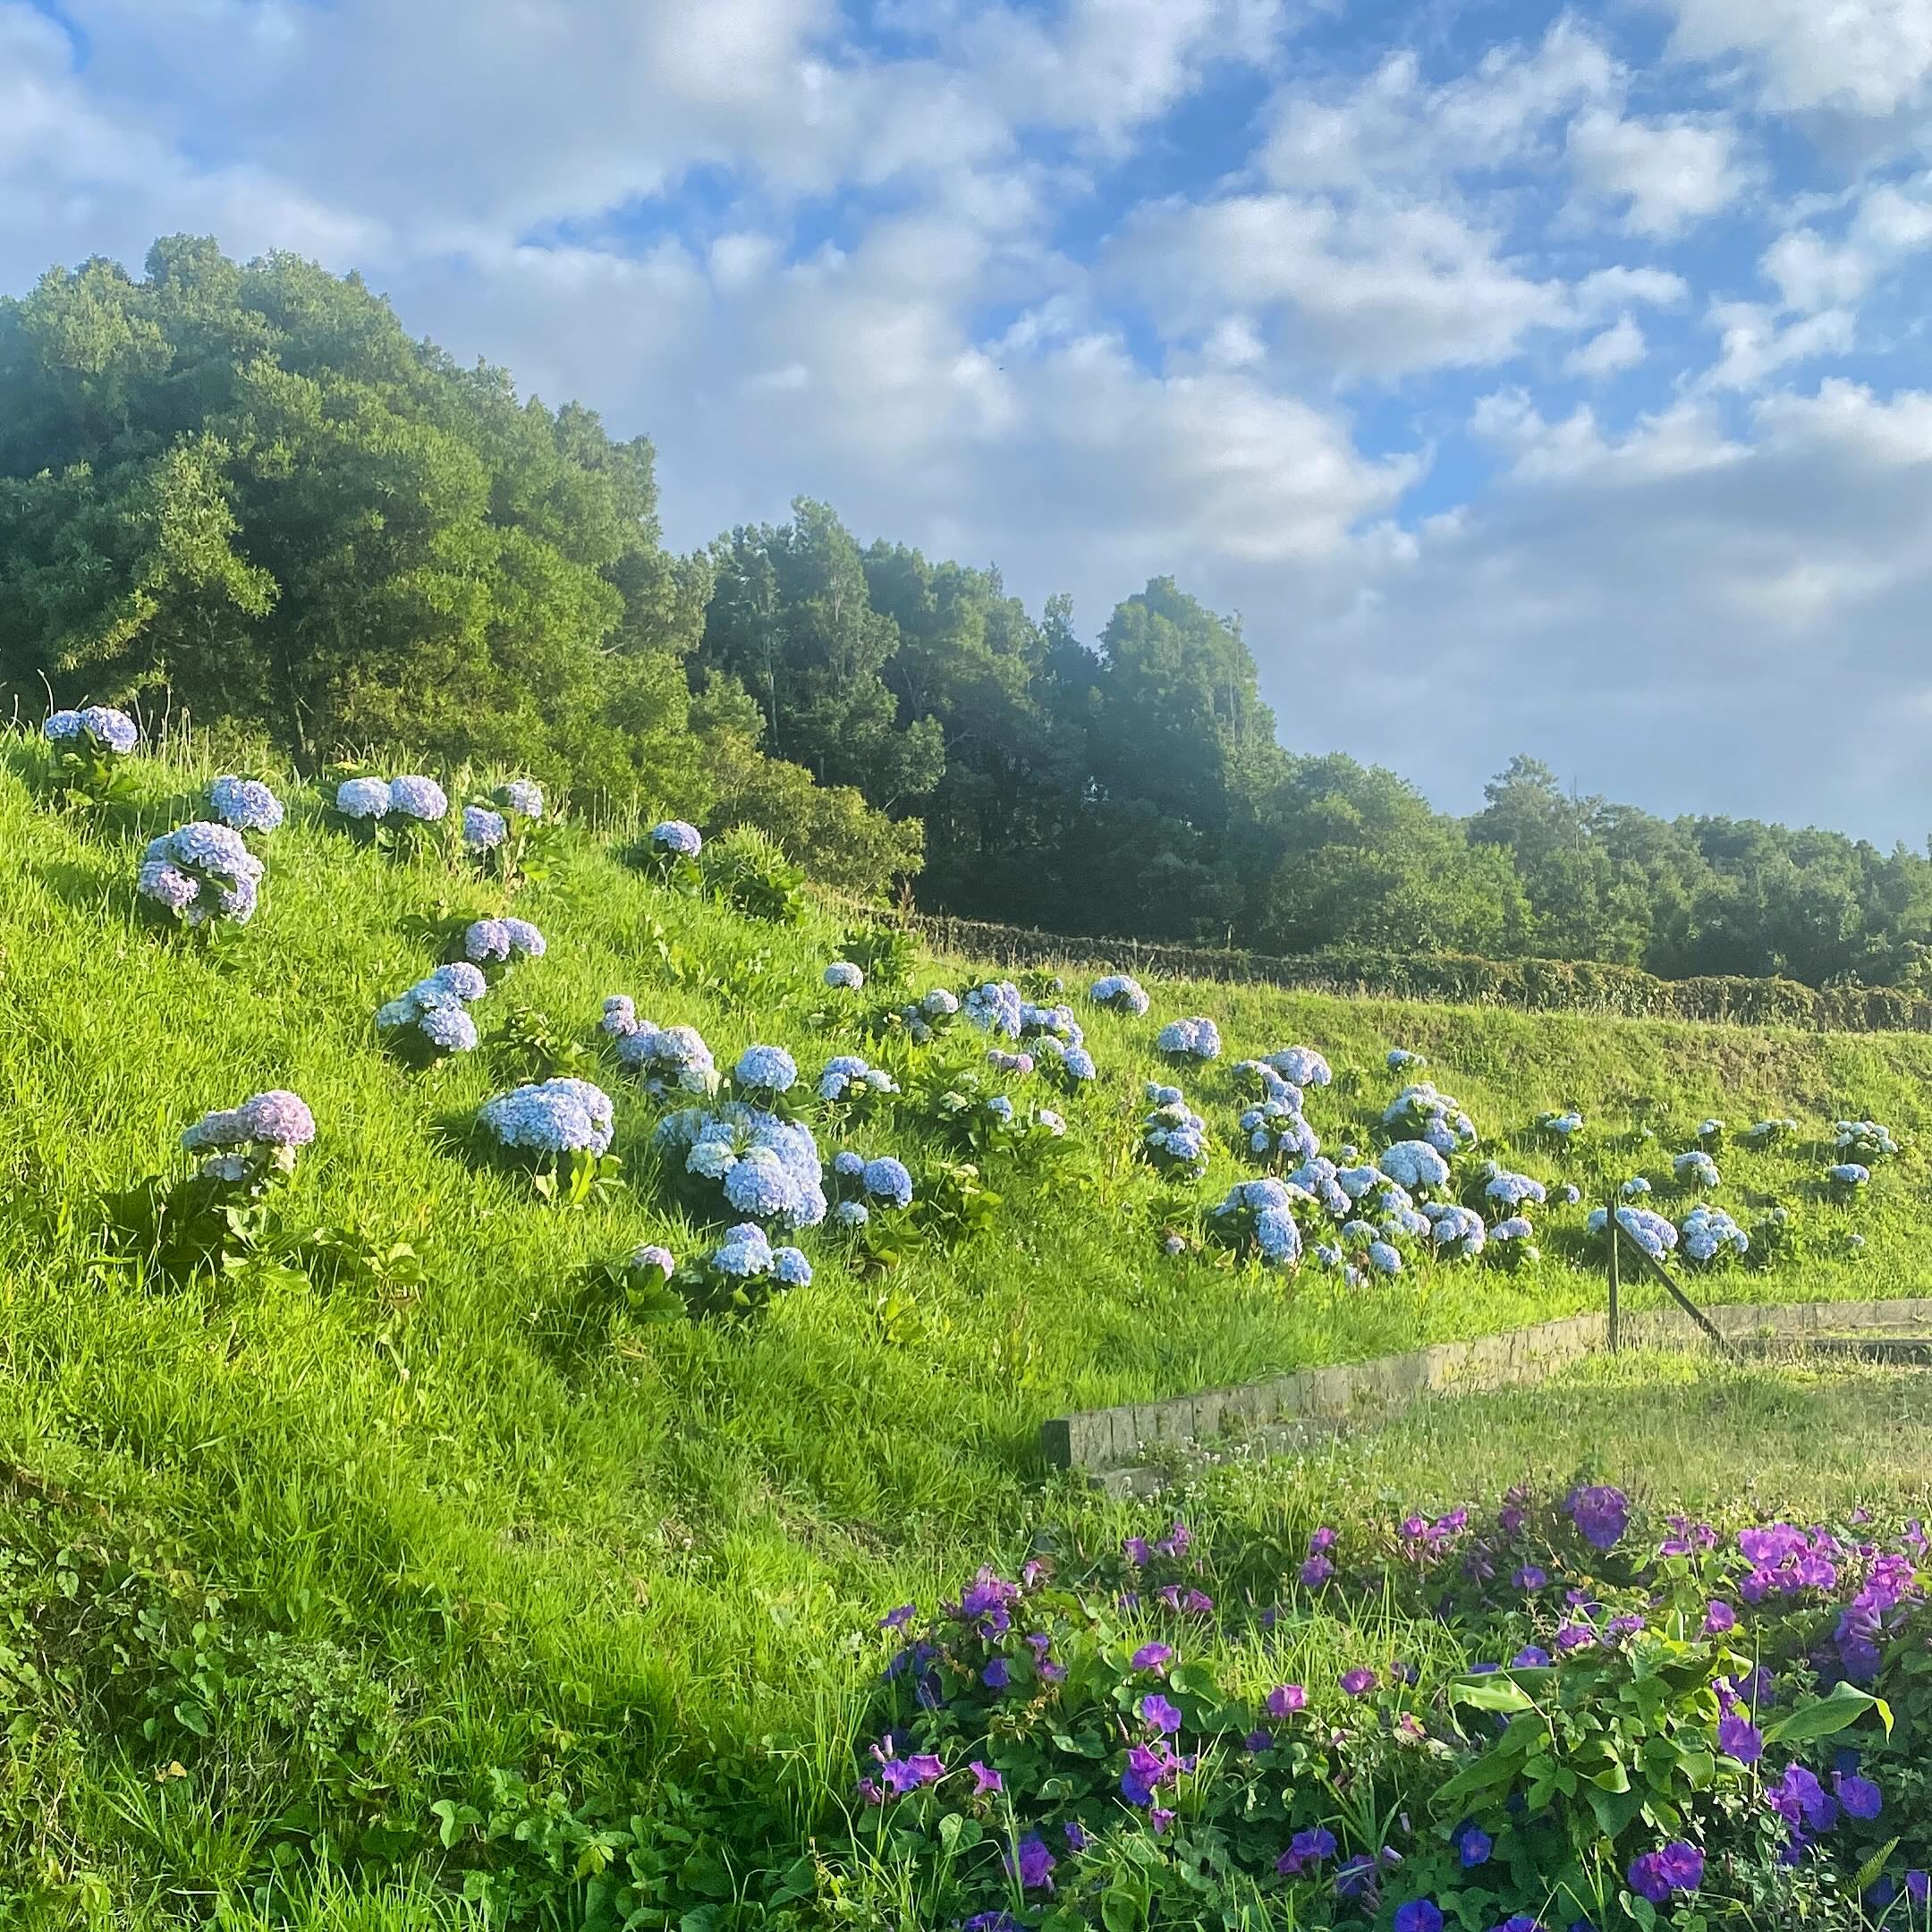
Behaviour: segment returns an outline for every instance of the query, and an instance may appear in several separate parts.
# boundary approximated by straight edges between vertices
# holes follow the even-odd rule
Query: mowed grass
[[[517,902],[551,946],[478,1007],[484,1049],[425,1077],[377,1050],[370,1015],[436,961],[423,921],[493,909],[481,886],[357,847],[300,797],[271,844],[265,909],[236,942],[209,953],[156,936],[140,919],[131,885],[141,842],[199,811],[202,770],[152,765],[141,810],[106,827],[50,811],[30,784],[36,753],[16,745],[0,775],[0,1525],[22,1550],[46,1543],[47,1522],[141,1543],[247,1625],[342,1652],[406,1715],[360,1804],[425,1835],[393,1880],[304,1881],[315,1925],[381,1928],[445,1922],[431,1801],[474,1794],[499,1767],[648,1810],[665,1770],[715,1756],[794,1765],[786,1801],[802,1822],[857,1725],[877,1615],[1017,1551],[1045,1519],[1099,1535],[1113,1519],[1093,1500],[1046,1483],[1034,1448],[1040,1419],[1065,1410],[1161,1396],[1600,1306],[1603,1285],[1580,1209],[1546,1217],[1541,1270],[1427,1267],[1362,1293],[1164,1256],[1150,1210],[1162,1185],[1135,1157],[1146,1079],[1176,1077],[1225,1142],[1234,1131],[1233,1060],[1300,1042],[1320,1048],[1342,1076],[1309,1110],[1329,1145],[1360,1142],[1395,1088],[1382,1062],[1391,1044],[1425,1052],[1503,1159],[1601,1194],[1639,1167],[1659,1175],[1700,1116],[1797,1115],[1807,1139],[1779,1154],[1726,1156],[1724,1204],[1789,1198],[1819,1239],[1804,1266],[1710,1277],[1702,1293],[1785,1299],[1925,1292],[1926,1168],[1915,1147],[1851,1208],[1813,1195],[1830,1119],[1868,1114],[1922,1141],[1932,1042],[1558,1018],[1162,983],[1144,1021],[1080,1011],[1102,1081],[1069,1103],[1070,1157],[1041,1185],[1009,1187],[996,1232],[954,1253],[921,1252],[889,1281],[858,1279],[808,1236],[818,1276],[751,1327],[670,1325],[568,1348],[555,1339],[589,1267],[656,1239],[687,1255],[703,1241],[660,1189],[646,1147],[656,1108],[606,1063],[631,1185],[573,1214],[463,1151],[448,1131],[521,1072],[492,1034],[517,1003],[589,1044],[605,994],[628,991],[652,1020],[697,1024],[724,1066],[754,1040],[787,1045],[807,1070],[862,1042],[818,981],[846,923],[829,908],[784,931],[661,893],[585,835]],[[45,1685],[18,1692],[24,1736],[4,1810],[7,1897],[53,1924],[169,1924],[261,1910],[253,1809],[272,1804],[275,1762],[242,1752],[218,1775]],[[203,1111],[271,1086],[302,1093],[320,1130],[279,1205],[289,1223],[345,1225],[417,1250],[428,1284],[410,1301],[267,1275],[176,1289],[101,1257],[97,1197],[178,1162],[176,1136]],[[1431,1410],[1385,1465],[1392,1483],[1465,1487],[1521,1455],[1630,1466],[1656,1437],[1661,1371],[1618,1365],[1551,1392]],[[1702,1466],[1683,1446],[1709,1417],[1738,1470],[1829,1470],[1825,1389],[1879,1386],[1753,1371],[1720,1424],[1695,1370],[1677,1445],[1643,1466],[1682,1484]],[[1229,1049],[1219,1065],[1170,1076],[1152,1051],[1161,1021],[1192,1012],[1216,1017]],[[1539,1111],[1570,1104],[1592,1118],[1593,1143],[1570,1163],[1508,1143]],[[891,1115],[820,1142],[925,1161],[937,1143]],[[1215,1199],[1248,1168],[1224,1151],[1198,1195]],[[1750,1415],[1747,1387],[1789,1390],[1796,1409]],[[1349,1488],[1344,1452],[1292,1479]],[[962,964],[929,962],[917,984],[965,984]]]

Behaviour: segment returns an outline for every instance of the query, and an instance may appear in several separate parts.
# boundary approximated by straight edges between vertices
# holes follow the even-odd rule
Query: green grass
[[[1699,1117],[1872,1115],[1922,1141],[1932,1087],[1932,1038],[1825,1036],[1341,1001],[1248,987],[1159,986],[1147,1019],[1089,1018],[1101,1089],[1067,1104],[1073,1150],[1057,1179],[1010,1191],[996,1232],[961,1251],[918,1255],[894,1283],[911,1312],[883,1319],[880,1282],[856,1279],[810,1241],[818,1277],[751,1328],[678,1324],[572,1351],[550,1340],[587,1267],[655,1238],[689,1254],[699,1238],[653,1187],[643,1149],[654,1109],[606,1066],[633,1184],[576,1214],[544,1206],[522,1180],[470,1160],[439,1130],[518,1077],[488,1035],[513,1000],[589,1042],[606,992],[701,1029],[723,1065],[754,1039],[787,1044],[808,1069],[853,1041],[814,1019],[843,924],[828,910],[781,932],[657,891],[585,836],[517,903],[551,944],[478,1009],[485,1048],[432,1076],[411,1075],[375,1047],[369,1015],[435,962],[413,921],[491,903],[480,886],[356,847],[300,801],[272,844],[266,907],[245,935],[210,954],[157,937],[139,919],[131,884],[140,840],[199,811],[194,772],[149,767],[142,810],[108,829],[47,809],[17,747],[0,776],[0,1550],[12,1552],[13,1762],[0,1784],[0,1919],[58,1926],[284,1923],[384,1932],[463,1923],[449,1895],[480,1856],[438,1843],[433,1801],[476,1801],[497,1767],[547,1792],[652,1809],[666,1767],[710,1758],[777,1761],[787,1829],[843,1781],[877,1616],[1017,1548],[1043,1521],[1097,1536],[1114,1520],[1097,1503],[1041,1485],[1037,1426],[1063,1411],[1161,1396],[1599,1307],[1602,1281],[1577,1212],[1547,1217],[1542,1269],[1427,1268],[1361,1294],[1162,1255],[1149,1213],[1161,1186],[1133,1156],[1158,1022],[1193,1011],[1219,1019],[1227,1060],[1181,1083],[1224,1133],[1237,1114],[1227,1064],[1297,1041],[1320,1047],[1344,1077],[1309,1112],[1330,1145],[1359,1140],[1395,1087],[1382,1062],[1392,1043],[1422,1051],[1496,1144],[1544,1109],[1575,1103],[1597,1130],[1573,1169],[1589,1194],[1668,1156]],[[1820,1451],[1842,1433],[1903,1485],[1925,1423],[1913,1378],[1749,1377],[1616,1364],[1551,1391],[1447,1408],[1292,1479],[1346,1487],[1356,1479],[1448,1487],[1596,1454],[1682,1488],[1789,1467],[1791,1480],[1853,1479],[1860,1464]],[[282,1208],[416,1249],[428,1285],[408,1303],[269,1275],[169,1289],[100,1258],[95,1197],[170,1165],[178,1131],[205,1110],[273,1085],[301,1092],[321,1125]],[[1922,1292],[1926,1167],[1911,1149],[1851,1208],[1807,1192],[1825,1157],[1815,1138],[1783,1154],[1726,1156],[1724,1202],[1792,1199],[1819,1238],[1804,1265],[1710,1277],[1708,1297],[1812,1298]],[[313,1680],[301,1707],[350,1710],[360,1687],[378,1687],[344,1784],[312,1814],[290,1797],[291,1724],[216,1687],[211,1739],[126,1699],[142,1672],[195,1680],[191,1605],[212,1596],[240,1636],[269,1634]],[[312,1877],[343,1844],[342,1816],[400,1835],[393,1868]],[[936,1145],[888,1116],[852,1139],[919,1165]],[[172,1607],[153,1642],[119,1623],[146,1590]],[[1705,1428],[1749,1437],[1749,1471],[1696,1447]],[[1893,1434],[1849,1423],[1878,1393],[1901,1417]],[[1224,1153],[1199,1194],[1214,1199],[1244,1170]],[[270,1882],[272,1843],[296,1845],[296,1879]],[[661,926],[690,964],[674,981],[655,945]],[[962,965],[932,962],[919,984],[965,983]],[[1648,1157],[1628,1137],[1640,1110],[1658,1133]],[[1537,1174],[1559,1175],[1548,1155],[1510,1152]]]

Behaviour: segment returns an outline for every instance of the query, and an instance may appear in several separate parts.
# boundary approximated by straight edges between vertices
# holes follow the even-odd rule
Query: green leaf
[[[1848,1682],[1840,1682],[1826,1698],[1799,1707],[1763,1730],[1765,1744],[1802,1741],[1834,1735],[1851,1726],[1869,1712],[1877,1712],[1887,1734],[1893,1729],[1893,1716],[1889,1706],[1882,1699]]]
[[[1496,1674],[1454,1681],[1449,1687],[1449,1695],[1453,1702],[1485,1710],[1501,1712],[1521,1712],[1535,1708],[1534,1701],[1523,1688],[1505,1674]]]
[[[1861,1894],[1876,1884],[1900,1842],[1899,1838],[1894,1836],[1871,1856],[1860,1868],[1855,1882],[1855,1890]]]

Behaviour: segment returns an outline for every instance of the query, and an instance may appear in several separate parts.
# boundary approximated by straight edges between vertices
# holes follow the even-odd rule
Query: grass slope
[[[1224,1136],[1236,1114],[1227,1062],[1300,1041],[1321,1048],[1343,1076],[1309,1111],[1330,1144],[1360,1140],[1394,1088],[1381,1063],[1391,1043],[1422,1051],[1496,1144],[1543,1109],[1573,1103],[1606,1127],[1574,1174],[1594,1194],[1644,1161],[1616,1138],[1648,1102],[1653,1171],[1699,1116],[1870,1114],[1923,1139],[1932,1040],[1578,1020],[1164,984],[1145,1021],[1085,1013],[1101,1089],[1068,1104],[1073,1156],[1043,1187],[1012,1190],[994,1234],[882,1282],[855,1279],[809,1239],[818,1275],[752,1328],[666,1326],[571,1351],[551,1340],[586,1268],[653,1238],[688,1254],[699,1241],[649,1182],[650,1103],[606,1067],[634,1185],[576,1214],[544,1206],[518,1178],[476,1165],[436,1131],[522,1074],[491,1032],[515,1002],[587,1041],[606,992],[702,1030],[723,1066],[755,1039],[788,1045],[808,1070],[847,1045],[818,979],[843,929],[828,913],[782,932],[657,892],[587,837],[516,904],[551,944],[477,1009],[486,1046],[430,1078],[407,1072],[375,1047],[369,1015],[434,962],[420,921],[491,907],[482,887],[355,847],[299,802],[271,847],[265,910],[233,946],[208,954],[159,939],[140,921],[131,884],[140,840],[199,811],[200,772],[152,766],[142,809],[106,829],[55,816],[33,793],[34,752],[16,745],[0,778],[0,1230],[1,1657],[15,1709],[0,1799],[0,1906],[30,1925],[173,1925],[226,1915],[383,1930],[445,1922],[475,1852],[435,1801],[477,1802],[497,1770],[528,1782],[530,1804],[666,1805],[665,1768],[712,1752],[779,1765],[777,1833],[804,1831],[827,1790],[843,1790],[877,1615],[1020,1545],[1041,1518],[1036,1428],[1063,1410],[1162,1395],[1599,1306],[1600,1282],[1576,1212],[1551,1218],[1536,1274],[1429,1267],[1360,1294],[1163,1256],[1148,1211],[1160,1186],[1133,1156],[1158,1022],[1188,1012],[1218,1018],[1228,1060],[1182,1082]],[[177,1133],[204,1110],[275,1085],[300,1091],[321,1123],[283,1209],[416,1249],[428,1286],[410,1300],[269,1276],[171,1291],[100,1257],[94,1198],[172,1163]],[[1727,1200],[1784,1194],[1824,1235],[1860,1229],[1865,1253],[1712,1278],[1707,1293],[1785,1299],[1921,1291],[1925,1168],[1911,1151],[1852,1209],[1802,1196],[1824,1157],[1815,1145],[1727,1159]],[[1517,1441],[1585,1445],[1624,1410],[1541,1410]],[[850,1140],[919,1165],[935,1146],[890,1115]],[[1105,1523],[1099,1504],[1062,1495],[1063,1524]],[[1213,1199],[1244,1170],[1224,1154],[1199,1194]],[[919,984],[964,983],[958,966],[931,964]]]

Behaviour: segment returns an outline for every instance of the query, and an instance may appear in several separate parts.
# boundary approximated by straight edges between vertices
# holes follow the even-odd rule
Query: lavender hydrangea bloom
[[[659,823],[650,834],[651,843],[660,852],[671,856],[696,858],[701,851],[703,840],[697,829],[687,822],[672,820]]]
[[[1198,1016],[1167,1022],[1157,1036],[1157,1050],[1172,1055],[1209,1060],[1218,1057],[1222,1049],[1216,1023],[1210,1018]]]
[[[1454,1205],[1439,1205],[1432,1210],[1425,1209],[1431,1221],[1431,1238],[1438,1253],[1448,1258],[1471,1258],[1481,1253],[1487,1237],[1481,1216],[1471,1210]]]
[[[841,1201],[831,1209],[831,1219],[839,1225],[849,1228],[862,1226],[869,1222],[869,1208],[861,1201]]]
[[[436,1006],[422,1012],[416,1023],[425,1038],[446,1054],[474,1050],[479,1041],[479,1030],[473,1019],[460,1006]]]
[[[227,774],[212,780],[209,788],[210,809],[217,820],[237,831],[271,832],[284,824],[284,809],[266,783]]]
[[[1692,1261],[1706,1265],[1725,1255],[1741,1256],[1749,1251],[1750,1237],[1728,1213],[1700,1204],[1691,1209],[1679,1227],[1683,1253]]]
[[[249,852],[239,833],[225,825],[209,821],[197,821],[182,826],[166,836],[166,855],[179,865],[232,878],[260,877],[263,863]]]
[[[1391,1180],[1408,1190],[1419,1191],[1443,1186],[1449,1178],[1448,1163],[1436,1148],[1419,1140],[1396,1142],[1377,1157],[1377,1166]]]
[[[374,777],[357,777],[343,782],[338,786],[335,796],[335,809],[345,817],[357,819],[379,818],[386,815],[390,808],[390,789],[386,781]]]
[[[1023,1002],[1017,987],[1010,981],[987,981],[968,990],[960,1009],[968,1022],[981,1031],[992,1032],[1011,1038],[1019,1038],[1022,1026],[1021,1012]]]
[[[539,784],[526,779],[511,780],[498,789],[497,800],[505,808],[534,821],[542,818],[545,809],[544,795]]]
[[[882,1157],[866,1162],[862,1173],[862,1184],[868,1193],[894,1208],[904,1208],[912,1199],[913,1185],[910,1173],[902,1162],[889,1157]]]
[[[1648,1209],[1627,1205],[1617,1208],[1618,1226],[1655,1258],[1660,1259],[1675,1250],[1679,1239],[1677,1228],[1666,1218]],[[1591,1233],[1601,1233],[1608,1224],[1604,1208],[1593,1208],[1585,1224]]]
[[[317,1131],[312,1112],[299,1096],[289,1090],[275,1089],[251,1096],[236,1112],[246,1138],[259,1145],[296,1148],[312,1143]]]
[[[637,1031],[639,1025],[633,1002],[629,996],[613,995],[605,998],[598,1029],[607,1036],[619,1038]]]
[[[1309,1046],[1295,1046],[1266,1056],[1268,1063],[1291,1083],[1301,1088],[1328,1086],[1332,1082],[1333,1073],[1329,1064],[1322,1055]]]
[[[1115,974],[1097,979],[1090,987],[1089,996],[1094,1003],[1131,1017],[1142,1016],[1148,1011],[1151,1002],[1144,989],[1131,976]]]
[[[812,1270],[807,1258],[799,1249],[786,1246],[773,1250],[771,1272],[775,1278],[788,1287],[802,1287],[809,1284],[812,1279]]]
[[[739,1212],[761,1218],[775,1217],[784,1210],[793,1196],[791,1181],[776,1153],[768,1148],[752,1147],[738,1158],[723,1176],[726,1200]]]
[[[479,969],[467,962],[457,962],[437,967],[421,982],[422,986],[450,996],[467,1003],[481,998],[487,990],[487,982]]]
[[[822,975],[823,982],[828,988],[842,990],[860,990],[864,984],[863,970],[854,962],[844,961],[835,961],[826,967]]]
[[[920,1011],[928,1019],[953,1017],[960,1012],[960,1003],[956,996],[945,987],[937,987],[928,991],[919,1002]]]
[[[46,720],[42,730],[48,741],[55,742],[70,741],[87,732],[106,750],[121,756],[132,751],[139,741],[139,728],[128,715],[115,708],[96,705],[75,710],[57,710]]]
[[[464,936],[464,950],[469,962],[507,962],[511,950],[511,941],[506,921],[495,919],[484,919],[473,922],[466,930]]]
[[[780,1093],[789,1090],[798,1080],[798,1070],[792,1056],[783,1048],[770,1046],[754,1046],[743,1051],[733,1071],[733,1083],[741,1088]]]
[[[613,1107],[609,1097],[590,1083],[570,1078],[557,1078],[526,1085],[490,1099],[479,1112],[479,1121],[504,1147],[552,1155],[585,1151],[600,1156],[609,1148],[613,1133]]]
[[[665,1279],[670,1279],[676,1272],[676,1263],[674,1255],[662,1246],[648,1244],[639,1248],[631,1258],[630,1267],[635,1271],[652,1267],[659,1269]]]
[[[1713,1189],[1722,1184],[1719,1170],[1708,1153],[1699,1148],[1675,1155],[1673,1160],[1673,1175],[1680,1185]]]
[[[143,896],[178,914],[183,912],[197,901],[200,889],[199,882],[164,859],[148,859],[141,863],[137,877],[137,891]]]
[[[439,821],[447,816],[449,807],[447,797],[442,787],[434,780],[419,775],[406,775],[392,780],[389,785],[387,810],[391,813],[419,822]]]
[[[502,923],[512,953],[529,958],[542,958],[547,953],[547,942],[538,928],[530,921],[513,917],[504,919]]]
[[[616,1055],[625,1068],[643,1073],[647,1090],[660,1095],[674,1088],[692,1094],[710,1094],[718,1086],[716,1070],[708,1046],[694,1028],[679,1024],[660,1030],[642,1024],[620,1039]]]
[[[487,851],[502,845],[508,836],[507,822],[500,812],[472,805],[464,807],[462,816],[462,836],[465,846],[473,852]]]

